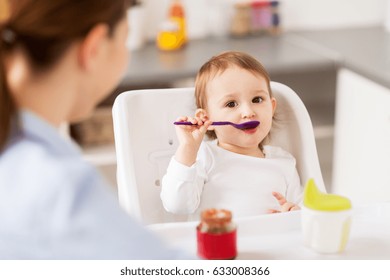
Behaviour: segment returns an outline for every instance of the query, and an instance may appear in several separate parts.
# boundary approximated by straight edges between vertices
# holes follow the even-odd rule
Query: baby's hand
[[[207,117],[202,118],[194,117],[181,117],[175,120],[179,122],[186,121],[190,122],[194,125],[177,125],[175,127],[179,142],[179,146],[175,154],[175,157],[177,161],[185,165],[190,166],[195,162],[200,145],[202,141],[207,130],[211,123]]]
[[[299,206],[293,203],[287,201],[285,197],[281,194],[277,192],[272,192],[272,195],[277,199],[280,206],[281,206],[280,210],[274,209],[270,209],[269,208],[268,213],[278,213],[291,211],[295,210],[299,210],[300,208]]]
[[[185,116],[177,119],[176,122],[190,122],[194,125],[177,125],[175,127],[179,142],[181,145],[192,146],[195,148],[199,146],[203,139],[206,132],[208,128],[211,123],[206,117],[202,118],[196,117],[189,117]]]

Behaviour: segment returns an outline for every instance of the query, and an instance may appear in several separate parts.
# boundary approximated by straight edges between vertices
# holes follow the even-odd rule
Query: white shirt
[[[287,201],[297,204],[301,203],[303,189],[300,184],[300,180],[296,168],[296,162],[293,156],[279,147],[269,146],[264,146],[265,158],[258,158],[234,153],[219,147],[216,140],[203,142],[199,150],[196,163],[191,168],[181,164],[172,158],[162,182],[161,198],[165,209],[169,212],[177,214],[190,214],[189,220],[199,220],[201,211],[208,208],[223,208],[232,211],[234,217],[238,217],[265,214],[268,209],[280,209],[278,202],[272,195],[272,191],[277,191],[286,197]]]
[[[173,259],[186,257],[179,252],[170,250],[163,245],[160,240],[133,220],[121,210],[114,193],[92,166],[83,160],[80,150],[75,144],[60,136],[56,129],[32,113],[22,111],[20,118],[22,129],[12,135],[11,140],[5,151],[0,154],[0,259]]]

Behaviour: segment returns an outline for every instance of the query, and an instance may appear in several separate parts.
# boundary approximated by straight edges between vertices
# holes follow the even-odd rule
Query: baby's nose
[[[241,111],[242,117],[243,118],[253,118],[255,115],[255,113],[253,109],[249,106],[243,106],[242,109],[242,113]]]

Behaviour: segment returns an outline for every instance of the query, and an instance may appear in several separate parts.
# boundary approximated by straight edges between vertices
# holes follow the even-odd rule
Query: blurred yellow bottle
[[[178,23],[180,36],[182,37],[183,43],[184,45],[187,41],[186,23],[184,7],[181,0],[173,0],[170,7],[169,12],[169,19],[173,21]]]
[[[160,31],[157,37],[157,46],[162,50],[173,50],[178,49],[184,45],[187,41],[186,24],[184,9],[181,0],[173,0],[171,3],[168,14],[168,21],[163,23]]]

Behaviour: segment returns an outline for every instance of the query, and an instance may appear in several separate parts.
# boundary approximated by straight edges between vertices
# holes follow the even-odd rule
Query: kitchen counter
[[[342,29],[321,31],[297,32],[289,35],[290,42],[294,42],[299,45],[311,51],[315,50],[333,60],[340,66],[353,71],[390,89],[390,33],[386,31],[384,27],[374,27],[347,29]]]
[[[273,74],[304,72],[310,72],[314,70],[335,70],[339,67],[344,67],[356,72],[378,83],[390,88],[390,33],[386,32],[384,27],[376,27],[358,28],[297,32],[287,32],[277,36],[266,35],[262,36],[240,38],[224,37],[208,38],[190,41],[186,47],[180,50],[172,52],[159,51],[152,42],[141,49],[131,53],[129,65],[122,83],[123,86],[130,87],[135,85],[160,82],[169,83],[184,78],[194,78],[200,66],[212,56],[226,50],[237,50],[247,52],[251,54],[262,62],[269,72],[272,78]]]
[[[293,39],[290,43],[290,34],[286,33],[278,36],[265,36],[238,38],[225,37],[213,38],[209,38],[198,40],[192,40],[181,50],[170,52],[159,51],[153,43],[148,44],[141,49],[131,53],[129,65],[122,83],[123,86],[130,87],[134,85],[138,85],[141,81],[145,84],[150,83],[173,82],[183,78],[195,78],[196,74],[203,63],[213,56],[223,51],[232,50],[244,51],[252,55],[262,62],[269,72],[271,76],[275,74],[297,72],[306,72],[315,69],[325,69],[334,70],[336,66],[333,60],[321,54],[298,45]],[[294,40],[296,35],[292,35]]]

